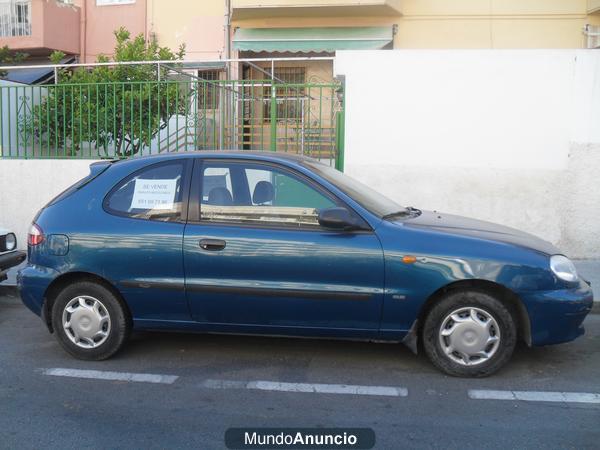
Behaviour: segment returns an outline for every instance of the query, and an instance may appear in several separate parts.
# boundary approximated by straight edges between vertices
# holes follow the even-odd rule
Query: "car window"
[[[203,197],[203,203],[208,202],[209,194],[216,192],[220,188],[229,192],[232,193],[231,176],[230,171],[228,167],[208,167],[204,169],[203,180],[203,185],[202,189]]]
[[[203,170],[201,216],[201,221],[226,222],[248,224],[282,225],[293,227],[319,227],[317,218],[319,210],[336,206],[336,201],[305,180],[290,172],[267,165],[252,163],[205,163]]]
[[[303,165],[315,173],[319,175],[334,185],[357,202],[363,207],[375,215],[381,218],[388,214],[398,212],[407,209],[405,207],[390,199],[360,182],[337,170],[318,161],[312,160],[304,160]]]
[[[135,173],[115,186],[105,201],[105,207],[109,212],[130,217],[150,220],[171,221],[178,220],[181,215],[183,192],[184,161],[171,162],[153,165]]]

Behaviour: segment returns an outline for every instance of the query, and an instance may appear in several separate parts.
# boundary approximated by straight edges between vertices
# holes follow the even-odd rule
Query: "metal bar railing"
[[[341,87],[336,83],[296,83],[280,84],[271,80],[206,80],[195,78],[186,80],[163,78],[159,81],[126,81],[25,86],[15,85],[0,86],[0,158],[80,158],[84,159],[125,158],[166,152],[211,149],[240,149],[282,151],[316,157],[336,165],[340,150],[343,113],[335,92]]]
[[[33,69],[46,68],[55,70],[64,69],[82,68],[111,67],[123,66],[150,65],[156,65],[159,69],[164,65],[168,67],[173,66],[181,65],[183,61],[163,60],[155,61],[114,61],[90,63],[56,64],[34,65],[25,65],[19,66],[19,69]],[[223,59],[201,60],[185,60],[185,66],[186,70],[193,69],[201,69],[211,64],[244,63],[275,62],[300,62],[323,61],[333,61],[335,57],[283,57],[279,58],[237,58]],[[0,66],[0,71],[7,70],[13,70],[15,66]],[[157,74],[161,75],[161,70],[157,70]]]

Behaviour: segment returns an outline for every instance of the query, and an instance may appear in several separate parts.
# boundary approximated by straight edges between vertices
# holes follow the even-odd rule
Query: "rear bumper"
[[[587,283],[580,281],[579,286],[572,289],[545,291],[527,294],[521,297],[528,311],[531,328],[531,337],[532,345],[537,346],[556,344],[572,341],[585,333],[582,323],[593,307],[593,296],[591,288]]]
[[[0,282],[4,281],[7,277],[6,275],[6,271],[11,268],[18,265],[26,259],[26,253],[22,251],[12,251],[12,252],[0,255]]]
[[[43,313],[44,296],[48,287],[55,278],[59,276],[58,272],[52,269],[45,267],[28,264],[17,273],[17,283],[20,296],[24,305],[37,315],[42,317]]]

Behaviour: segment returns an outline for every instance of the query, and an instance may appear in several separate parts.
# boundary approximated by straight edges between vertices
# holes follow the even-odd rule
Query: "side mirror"
[[[320,225],[326,228],[341,230],[348,230],[365,229],[365,225],[345,208],[341,207],[334,207],[320,210],[318,216],[318,221]]]

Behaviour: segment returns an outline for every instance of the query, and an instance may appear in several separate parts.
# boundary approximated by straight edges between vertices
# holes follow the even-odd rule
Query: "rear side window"
[[[107,212],[118,215],[141,219],[165,221],[178,221],[181,217],[183,201],[183,192],[185,169],[185,160],[152,165],[136,172],[120,182],[113,188],[104,201],[104,207]]]

